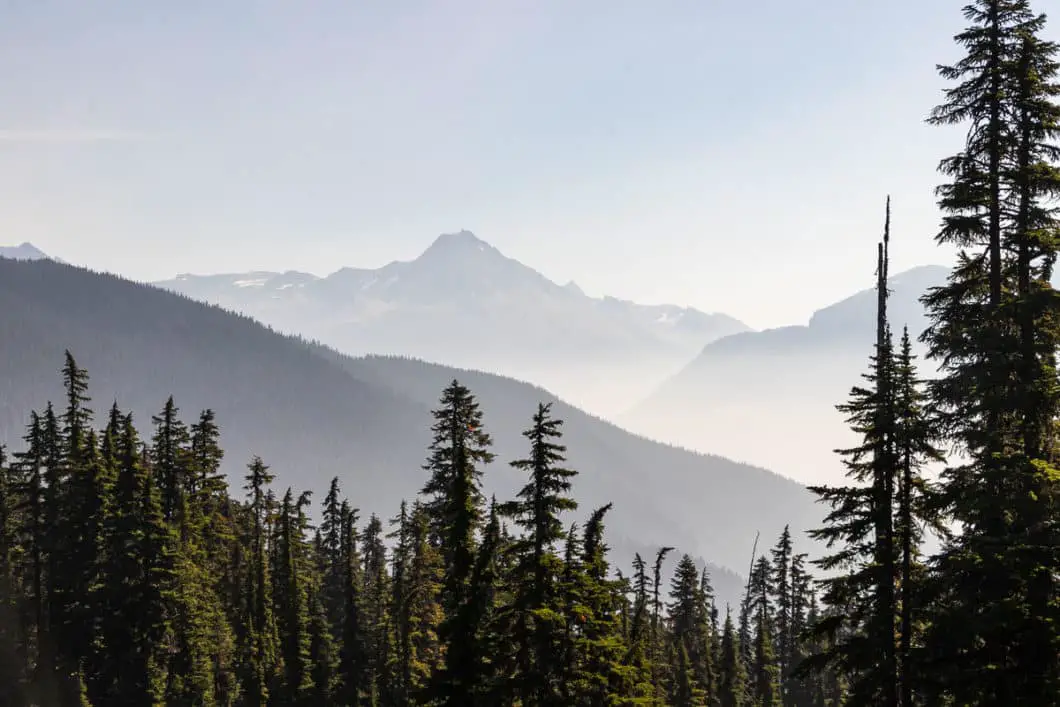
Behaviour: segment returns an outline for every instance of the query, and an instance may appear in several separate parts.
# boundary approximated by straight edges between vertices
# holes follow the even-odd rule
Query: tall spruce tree
[[[747,690],[747,679],[745,663],[742,657],[738,636],[732,621],[731,612],[727,606],[720,647],[719,674],[719,703],[721,707],[750,707],[751,703]]]
[[[942,77],[954,83],[931,116],[931,123],[968,125],[964,149],[941,163],[940,171],[951,180],[938,188],[939,205],[945,214],[937,240],[961,251],[947,283],[924,296],[932,323],[923,336],[942,375],[930,388],[940,436],[961,454],[962,464],[951,464],[941,475],[943,505],[958,530],[935,560],[933,621],[926,637],[925,675],[929,692],[965,704],[1058,704],[1060,690],[1060,602],[1057,589],[1060,564],[1055,428],[1060,402],[1054,355],[1060,342],[1057,298],[1049,282],[1058,244],[1056,213],[1048,203],[1060,190],[1056,143],[1059,129],[1056,45],[1041,38],[1045,20],[1025,0],[975,0],[964,9],[969,27],[954,39],[968,52],[955,65],[940,67]]]
[[[677,686],[670,692],[681,695],[682,704],[709,704],[717,695],[714,654],[713,656],[712,598],[709,593],[710,587],[705,570],[701,574],[691,557],[685,553],[678,563],[670,586],[669,624],[672,642],[675,647],[673,654],[680,664],[674,681]]]
[[[833,611],[813,629],[828,636],[829,653],[816,655],[802,670],[834,668],[851,677],[851,704],[897,706],[899,698],[896,631],[897,611],[895,579],[898,564],[894,530],[894,515],[897,466],[895,447],[896,416],[893,343],[887,317],[887,285],[890,225],[890,201],[888,197],[883,241],[878,245],[876,342],[868,373],[864,375],[868,386],[852,388],[850,402],[837,408],[846,415],[853,431],[863,439],[857,447],[840,451],[852,485],[843,487],[811,486],[811,490],[831,508],[822,528],[810,532],[812,538],[825,541],[833,553],[816,561],[821,568],[833,574],[824,581],[824,601]]]
[[[248,495],[244,525],[244,542],[248,550],[244,580],[243,607],[244,621],[241,650],[242,694],[247,707],[264,707],[269,704],[269,687],[273,682],[277,669],[277,636],[272,594],[269,525],[274,511],[270,488],[274,475],[259,457],[254,457],[248,466],[244,487]]]
[[[434,412],[433,438],[425,468],[431,475],[422,492],[427,499],[426,507],[431,517],[434,537],[444,562],[444,585],[441,599],[445,617],[439,629],[445,648],[445,667],[435,678],[434,696],[444,705],[458,706],[471,703],[477,688],[471,681],[475,668],[470,664],[479,627],[466,623],[474,614],[463,609],[470,599],[470,581],[476,557],[477,533],[484,519],[485,503],[481,489],[481,465],[490,463],[495,456],[488,450],[493,440],[482,426],[482,413],[471,391],[455,380],[443,391],[438,408]]]
[[[561,597],[558,584],[563,564],[556,552],[556,545],[565,535],[560,513],[577,509],[577,504],[570,496],[571,480],[577,473],[563,467],[565,448],[560,442],[562,421],[551,416],[551,404],[541,404],[533,417],[532,426],[522,433],[531,443],[528,457],[512,462],[511,466],[530,475],[528,481],[518,494],[518,499],[502,506],[502,512],[525,532],[507,551],[514,557],[513,580],[514,597],[506,619],[510,622],[509,637],[515,647],[515,693],[525,707],[553,704],[558,698],[559,647],[563,630]]]

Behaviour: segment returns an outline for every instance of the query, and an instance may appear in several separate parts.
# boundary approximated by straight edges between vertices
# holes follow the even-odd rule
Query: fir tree
[[[245,621],[241,638],[242,666],[242,694],[248,707],[266,707],[269,699],[269,686],[277,672],[276,629],[271,592],[270,548],[267,528],[273,510],[269,486],[275,477],[260,458],[255,457],[248,466],[245,489],[248,493],[247,515],[244,541],[248,549],[247,555],[248,563],[245,573],[244,611]]]
[[[340,633],[341,646],[339,659],[337,697],[340,704],[356,706],[366,692],[367,651],[362,613],[363,603],[363,587],[357,529],[358,513],[344,501],[340,507],[340,532],[339,549],[341,560],[339,566],[342,576],[341,592],[342,606]]]
[[[426,506],[432,522],[432,530],[444,563],[444,585],[442,595],[443,621],[439,629],[445,648],[445,669],[435,676],[435,696],[442,704],[456,706],[470,703],[477,688],[470,680],[469,656],[474,650],[478,626],[465,623],[473,614],[463,609],[469,600],[470,582],[476,554],[476,533],[483,521],[484,501],[480,487],[482,470],[477,465],[490,463],[494,455],[488,451],[492,438],[482,429],[482,414],[471,392],[454,380],[443,392],[438,409],[434,411],[433,439],[425,468],[431,475],[422,492],[428,499]]]
[[[577,503],[569,496],[571,480],[577,473],[563,467],[565,448],[560,442],[562,421],[551,416],[551,406],[541,404],[533,417],[532,426],[522,434],[530,441],[530,452],[527,458],[512,462],[512,467],[528,473],[530,478],[518,495],[518,500],[505,505],[502,512],[524,530],[525,536],[517,541],[507,550],[516,558],[513,570],[514,592],[512,606],[507,619],[510,623],[509,636],[516,649],[515,679],[518,698],[526,706],[551,704],[557,699],[558,647],[563,629],[561,599],[557,585],[562,565],[554,547],[565,535],[560,513],[577,509]]]
[[[839,548],[816,563],[828,572],[838,572],[825,580],[825,602],[836,612],[814,629],[829,634],[831,652],[817,656],[803,668],[822,670],[828,665],[852,676],[852,704],[897,705],[899,697],[895,629],[897,610],[894,580],[897,566],[894,527],[895,481],[898,472],[895,448],[896,416],[893,345],[886,314],[890,203],[888,198],[884,240],[879,244],[877,274],[877,339],[869,371],[864,377],[869,386],[852,388],[850,402],[839,407],[863,442],[850,450],[839,450],[853,485],[844,487],[810,487],[831,508],[823,528],[811,531],[810,536]]]
[[[751,707],[746,689],[747,677],[737,635],[733,625],[731,614],[727,607],[721,642],[719,673],[720,680],[719,687],[719,704],[723,707]]]
[[[950,182],[938,188],[939,205],[946,215],[936,240],[961,250],[948,282],[924,296],[932,323],[923,336],[943,375],[930,386],[939,434],[967,460],[943,471],[941,489],[945,509],[959,531],[935,560],[933,622],[927,634],[924,672],[929,692],[966,704],[1055,704],[1060,690],[1060,637],[1057,593],[1058,555],[1055,451],[1051,442],[1060,400],[1054,358],[1060,335],[1050,277],[1057,246],[1057,217],[1046,205],[1060,184],[1055,164],[1058,130],[1056,45],[1041,39],[1045,17],[1035,14],[1026,0],[976,0],[964,10],[969,27],[954,39],[968,52],[956,64],[939,68],[941,76],[954,84],[931,116],[932,123],[969,125],[964,148],[939,166]]]
[[[670,692],[681,695],[691,705],[693,699],[711,699],[716,696],[716,682],[713,649],[713,630],[711,624],[711,600],[706,572],[700,573],[691,557],[687,554],[682,556],[676,568],[670,591],[669,624],[675,649],[673,653],[681,664],[673,681],[678,685]]]

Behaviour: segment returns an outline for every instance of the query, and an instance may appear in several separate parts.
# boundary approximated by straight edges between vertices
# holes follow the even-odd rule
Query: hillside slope
[[[521,435],[538,401],[554,398],[548,392],[509,379],[415,362],[373,358],[354,360],[276,333],[248,319],[147,286],[46,261],[24,262],[0,261],[0,440],[12,441],[20,435],[27,411],[61,395],[57,368],[67,347],[92,376],[91,390],[97,409],[106,409],[115,398],[145,422],[171,392],[187,417],[213,406],[221,423],[229,473],[239,474],[252,453],[260,454],[278,475],[279,483],[320,490],[331,475],[342,476],[352,501],[367,511],[392,514],[400,498],[414,495],[425,478],[420,468],[428,441],[429,411],[443,386],[457,376],[481,398],[487,426],[497,438],[498,463],[487,471],[488,491],[508,496],[522,480],[505,463],[526,453]],[[611,499],[617,504],[611,526],[617,537],[642,546],[665,542],[729,568],[741,569],[757,529],[767,538],[776,535],[786,520],[802,529],[818,515],[805,489],[778,475],[718,458],[694,454],[641,439],[561,403],[556,412],[564,418],[572,463],[581,472],[575,489],[585,511]]]
[[[548,391],[496,375],[392,357],[366,357],[338,362],[355,376],[384,385],[398,393],[427,405],[439,388],[455,376],[475,391],[484,409],[486,423],[494,432],[499,448],[520,451],[525,444],[519,434],[527,425],[526,409],[533,410],[538,401],[552,402],[557,415],[564,420],[571,464],[578,470],[579,497],[585,505],[597,505],[614,499],[613,523],[622,528],[638,528],[637,541],[663,544],[690,531],[698,551],[713,561],[743,571],[757,529],[768,539],[778,536],[785,522],[800,530],[816,525],[821,513],[804,489],[785,478],[764,469],[737,463],[718,456],[699,454],[634,436],[617,426],[574,408]],[[505,474],[501,479],[510,494],[521,479]],[[649,524],[641,521],[649,517],[655,519]]]
[[[806,483],[837,482],[843,470],[833,450],[853,442],[836,404],[844,401],[867,367],[874,340],[876,294],[869,288],[817,311],[806,325],[735,334],[708,344],[697,357],[640,404],[617,419],[624,427],[651,437],[778,469]],[[923,266],[895,275],[890,280],[889,317],[898,337],[905,325],[916,338],[927,324],[919,298],[928,288],[943,283],[948,270],[939,266]],[[931,373],[926,364],[921,375]]]

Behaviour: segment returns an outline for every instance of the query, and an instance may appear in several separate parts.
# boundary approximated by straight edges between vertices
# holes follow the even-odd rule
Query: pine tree
[[[93,560],[93,556],[78,555],[83,537],[80,523],[88,519],[78,514],[86,512],[91,502],[89,484],[82,478],[89,473],[86,467],[87,442],[92,416],[87,393],[88,375],[67,350],[61,371],[66,397],[66,409],[58,418],[50,404],[45,411],[45,446],[47,461],[46,501],[48,549],[48,613],[52,676],[48,678],[55,686],[57,703],[62,707],[81,704],[83,684],[79,663],[87,653],[93,639],[91,627],[84,624],[86,614],[78,609],[81,596],[79,584],[92,570],[84,564]],[[71,487],[76,485],[78,492],[75,497]]]
[[[732,622],[731,612],[727,607],[721,642],[719,672],[720,681],[719,686],[719,704],[723,707],[750,707],[750,703],[746,688],[747,679],[744,662],[742,658],[738,638]]]
[[[463,609],[469,600],[469,584],[476,556],[476,533],[483,522],[484,502],[480,486],[482,471],[478,466],[492,461],[493,455],[488,449],[492,440],[482,427],[482,414],[471,392],[455,380],[443,391],[438,409],[434,411],[433,440],[429,449],[430,455],[424,467],[431,475],[422,492],[428,499],[426,506],[432,520],[432,531],[444,562],[444,585],[442,595],[443,621],[439,629],[444,646],[445,667],[435,678],[434,696],[444,705],[469,705],[478,687],[469,681],[476,668],[470,664],[479,627],[464,622],[474,614]]]
[[[788,685],[796,639],[793,629],[793,594],[791,572],[793,553],[792,539],[789,527],[785,526],[781,536],[771,552],[771,600],[775,608],[776,649],[777,661],[781,683],[781,702],[786,706],[790,704]]]
[[[750,685],[755,704],[764,707],[774,707],[780,704],[780,673],[773,647],[774,617],[770,598],[772,591],[771,578],[773,569],[764,554],[755,564],[748,585],[748,598],[746,603],[754,628],[750,667]]]
[[[496,614],[498,589],[501,577],[499,568],[501,536],[498,509],[494,499],[482,537],[470,581],[468,601],[461,607],[465,615],[461,619],[464,624],[477,627],[472,643],[466,655],[461,671],[467,684],[473,686],[472,704],[501,704],[506,694],[506,684],[501,680],[500,667],[501,663],[495,659],[501,647],[501,634]]]
[[[551,405],[541,404],[533,417],[532,426],[522,434],[530,441],[530,456],[510,463],[512,467],[529,474],[529,481],[520,491],[517,500],[504,505],[501,511],[525,532],[507,551],[514,557],[513,579],[515,595],[506,619],[510,623],[509,636],[516,649],[515,693],[525,707],[552,704],[557,699],[558,647],[563,629],[561,600],[557,584],[563,565],[554,547],[565,535],[560,513],[577,509],[577,503],[569,496],[571,481],[577,472],[562,467],[566,448],[560,442],[562,421],[551,416]]]
[[[106,530],[109,563],[103,572],[107,621],[100,627],[107,658],[94,676],[99,684],[98,704],[129,705],[162,705],[164,696],[166,663],[164,654],[174,581],[172,536],[162,517],[160,496],[131,417],[126,415],[121,422],[121,439],[114,442],[118,465],[113,497],[114,501]]]
[[[670,591],[669,622],[675,649],[673,653],[679,661],[686,661],[677,669],[676,681],[681,688],[670,691],[674,694],[680,693],[685,700],[701,699],[705,701],[716,697],[716,682],[713,647],[712,611],[709,580],[705,569],[701,575],[690,555],[682,556],[676,568]],[[685,670],[689,671],[691,684],[687,689],[683,686],[686,680]]]
[[[7,459],[4,446],[0,445],[0,703],[21,707],[25,702],[24,688],[26,677],[27,660],[24,655],[26,637],[23,633],[18,610],[19,598],[16,571],[17,532],[16,527],[17,489],[13,475],[7,465]]]
[[[277,640],[271,588],[270,548],[267,529],[273,510],[269,487],[275,477],[259,457],[254,457],[248,466],[245,489],[248,493],[247,516],[244,530],[248,564],[245,571],[244,611],[245,623],[241,638],[241,676],[243,698],[248,707],[265,707],[269,700],[269,686],[275,677],[277,666]]]
[[[23,586],[22,621],[28,639],[23,652],[29,670],[30,694],[37,692],[38,683],[47,668],[50,644],[46,611],[45,565],[48,540],[45,534],[47,530],[44,502],[44,476],[45,456],[42,418],[37,412],[31,412],[27,432],[23,439],[26,446],[24,451],[16,453],[12,470],[19,506],[19,522],[16,532],[21,550],[20,571]]]
[[[894,525],[895,484],[898,471],[895,447],[896,415],[893,344],[887,318],[887,287],[890,203],[888,198],[884,238],[878,249],[877,286],[877,338],[869,372],[864,377],[869,386],[852,388],[850,402],[837,408],[847,415],[852,429],[862,437],[862,443],[852,449],[839,450],[853,485],[844,487],[810,487],[831,509],[822,528],[810,532],[811,537],[839,547],[831,554],[815,562],[827,572],[839,571],[825,580],[825,601],[834,613],[813,629],[829,635],[830,653],[815,656],[802,670],[836,668],[851,676],[851,704],[897,705],[899,697],[895,628],[897,609],[894,581],[897,565]]]
[[[156,431],[152,441],[152,464],[160,485],[163,516],[167,523],[183,522],[184,504],[186,500],[185,493],[190,484],[190,472],[188,463],[190,435],[186,426],[179,418],[179,411],[171,395],[167,400],[160,414],[151,418]]]
[[[443,560],[439,551],[430,541],[430,518],[426,508],[418,502],[413,506],[409,521],[410,558],[407,583],[402,601],[403,613],[400,620],[407,675],[404,681],[411,700],[415,703],[426,702],[429,695],[431,677],[442,668],[443,648],[439,633],[443,614],[441,603],[443,579]]]
[[[308,496],[304,494],[296,500],[288,487],[280,504],[278,521],[277,555],[278,559],[273,576],[273,601],[276,608],[277,633],[280,640],[279,653],[283,672],[280,689],[270,700],[292,705],[307,703],[312,685],[311,681],[307,560],[304,545],[305,520],[304,507],[308,502]]]
[[[344,501],[341,505],[339,515],[340,529],[339,550],[341,559],[339,567],[342,574],[341,595],[342,604],[340,629],[341,645],[339,660],[337,697],[340,704],[357,706],[367,690],[367,663],[368,659],[363,616],[363,583],[357,533],[358,512]]]
[[[382,521],[373,513],[362,536],[363,590],[362,616],[365,634],[367,667],[367,683],[369,692],[385,690],[388,677],[389,646],[388,598],[390,587],[390,580],[387,570],[387,555],[384,543]]]
[[[323,707],[337,707],[335,696],[337,657],[334,637],[322,595],[322,567],[320,538],[318,534],[315,544],[315,553],[318,569],[308,589],[307,599],[309,608],[309,658],[312,686],[307,699],[307,704]]]
[[[1053,428],[1060,403],[1054,358],[1060,335],[1050,277],[1058,243],[1056,215],[1046,206],[1060,184],[1056,166],[1058,129],[1056,44],[1041,40],[1045,17],[1035,14],[1026,0],[976,0],[964,10],[969,27],[955,38],[968,54],[954,65],[939,67],[942,78],[955,83],[930,118],[936,124],[967,124],[969,129],[963,150],[942,162],[939,170],[952,181],[938,188],[939,206],[946,213],[937,241],[960,248],[959,259],[947,283],[924,296],[932,324],[924,335],[931,357],[940,363],[942,376],[930,386],[939,433],[967,462],[949,466],[940,477],[944,508],[959,531],[935,560],[933,622],[927,636],[923,670],[928,691],[963,704],[1056,704],[1060,688],[1060,617],[1058,603],[1057,475]]]
[[[619,697],[626,697],[634,692],[635,674],[623,661],[626,649],[621,623],[619,587],[617,582],[609,579],[610,570],[604,538],[604,518],[611,508],[610,503],[594,511],[586,524],[579,549],[577,533],[572,528],[569,534],[561,584],[564,597],[564,609],[570,631],[565,639],[570,673],[568,691],[573,705],[597,707],[611,704]]]
[[[909,334],[905,328],[894,367],[896,420],[895,447],[899,472],[896,506],[895,536],[900,553],[900,564],[897,583],[900,610],[898,630],[898,670],[902,705],[914,705],[915,686],[921,681],[914,669],[914,650],[920,649],[923,618],[922,606],[924,599],[927,568],[921,559],[921,549],[927,529],[942,537],[948,532],[934,512],[934,491],[922,474],[922,469],[926,463],[943,461],[943,454],[931,444],[932,432],[925,404],[925,395],[918,377]]]

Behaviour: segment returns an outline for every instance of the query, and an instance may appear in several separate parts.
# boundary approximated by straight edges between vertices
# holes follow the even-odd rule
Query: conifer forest
[[[940,162],[938,243],[959,253],[946,284],[925,293],[927,357],[917,361],[909,331],[889,318],[887,281],[893,232],[888,198],[877,253],[877,336],[866,356],[866,373],[839,405],[860,442],[838,452],[847,470],[846,485],[810,487],[821,508],[821,524],[756,541],[740,605],[716,602],[708,570],[679,548],[663,547],[650,556],[615,557],[604,538],[610,507],[579,506],[577,469],[567,468],[562,422],[547,403],[526,411],[524,458],[511,464],[525,484],[514,498],[486,498],[481,485],[493,459],[489,411],[456,379],[440,392],[420,486],[398,508],[362,508],[339,474],[326,489],[279,488],[267,459],[246,459],[242,479],[222,474],[221,425],[211,409],[185,418],[172,396],[149,421],[91,397],[90,377],[72,352],[56,364],[66,396],[26,411],[23,445],[0,451],[0,706],[490,707],[603,706],[742,707],[938,706],[1047,707],[1060,705],[1060,319],[1060,298],[1051,283],[1060,235],[1060,50],[1043,36],[1046,17],[1027,0],[974,0],[964,9],[958,61],[938,68],[946,90],[927,121],[964,130],[964,144]],[[801,552],[806,534],[824,553]]]

